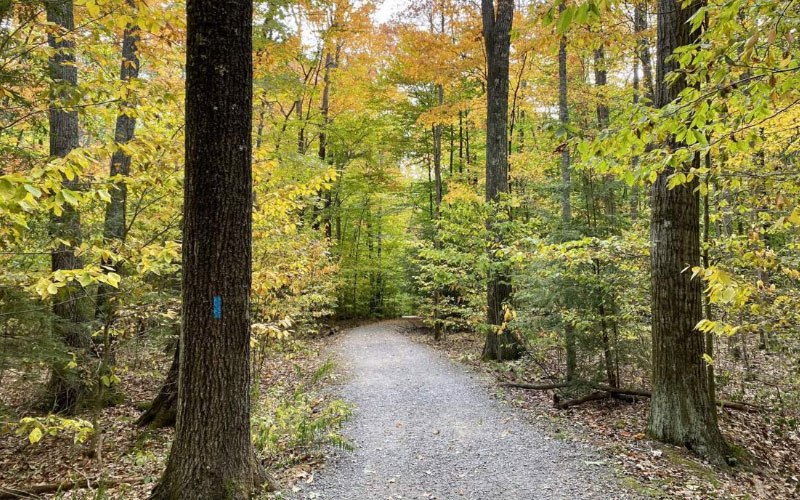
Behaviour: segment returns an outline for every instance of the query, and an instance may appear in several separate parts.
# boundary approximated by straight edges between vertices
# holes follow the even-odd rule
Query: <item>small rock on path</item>
[[[487,389],[467,371],[426,346],[413,342],[399,332],[407,323],[396,319],[355,328],[345,333],[336,350],[350,372],[348,380],[340,389],[342,397],[357,407],[344,433],[356,448],[351,452],[337,452],[309,484],[302,482],[293,498],[335,500],[404,499],[515,499],[634,498],[617,484],[611,472],[600,464],[595,452],[589,446],[553,440],[517,411],[489,397]]]

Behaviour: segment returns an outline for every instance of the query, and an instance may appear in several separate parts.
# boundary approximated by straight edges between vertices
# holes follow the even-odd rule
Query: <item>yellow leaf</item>
[[[43,435],[41,430],[37,427],[31,431],[31,432],[28,437],[31,444],[34,444],[41,440],[41,439]]]

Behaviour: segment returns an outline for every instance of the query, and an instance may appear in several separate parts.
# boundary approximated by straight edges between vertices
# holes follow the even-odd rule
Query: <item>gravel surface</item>
[[[337,349],[350,378],[340,389],[342,397],[356,406],[356,411],[345,432],[356,448],[353,452],[337,452],[310,484],[302,483],[294,498],[313,499],[474,499],[631,498],[635,496],[624,492],[590,447],[551,439],[521,414],[489,397],[487,388],[476,376],[427,347],[409,340],[399,332],[406,324],[401,321],[386,321],[352,329],[345,333]]]

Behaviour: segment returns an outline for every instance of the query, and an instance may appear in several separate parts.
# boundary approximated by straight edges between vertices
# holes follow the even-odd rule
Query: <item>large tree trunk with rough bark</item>
[[[509,300],[512,289],[507,269],[496,259],[495,252],[502,243],[502,235],[499,223],[502,216],[500,204],[502,195],[509,192],[508,175],[508,110],[510,34],[513,18],[514,0],[496,0],[496,10],[494,0],[482,0],[482,11],[483,31],[487,62],[487,122],[486,145],[486,201],[489,206],[487,228],[493,240],[489,244],[490,257],[492,261],[487,281],[487,322],[489,326],[482,357],[491,360],[508,360],[518,358],[524,350],[520,341],[506,324],[504,304]]]
[[[53,84],[50,97],[49,112],[49,148],[51,157],[64,158],[79,145],[79,130],[77,111],[63,108],[63,103],[72,97],[72,93],[77,84],[77,68],[75,64],[75,45],[70,36],[74,26],[73,0],[51,0],[46,3],[47,22],[54,24],[54,31],[48,33],[48,45],[53,51],[49,61],[49,74]],[[90,332],[84,323],[88,319],[80,300],[84,290],[75,282],[71,282],[68,286],[63,287],[54,298],[53,312],[55,316],[54,331],[77,356],[78,368],[70,369],[57,362],[53,365],[48,390],[49,407],[54,411],[71,411],[83,404],[90,389],[88,379],[83,373],[89,373],[92,343]],[[51,217],[49,230],[52,237],[63,241],[52,251],[51,266],[52,271],[78,269],[83,267],[82,259],[75,254],[75,248],[81,244],[81,224],[80,215],[76,208],[65,202],[62,206],[63,213]],[[76,176],[73,180],[63,179],[62,189],[80,190],[80,181]]]
[[[114,183],[110,196],[110,201],[106,208],[103,236],[106,243],[117,247],[124,241],[126,230],[127,188],[126,179],[130,173],[131,157],[123,147],[133,139],[136,123],[136,119],[132,112],[135,102],[129,94],[122,99],[116,122],[114,138],[117,148],[112,155],[109,174]],[[123,85],[128,85],[130,81],[139,77],[139,61],[137,53],[137,45],[139,41],[139,26],[128,24],[124,30],[122,46],[122,58],[120,72],[120,80]],[[98,288],[96,304],[98,317],[107,318],[113,316],[115,305],[112,296],[114,292],[112,287],[102,284]],[[102,263],[105,269],[120,271],[120,266],[104,259]],[[128,0],[129,5],[133,6],[132,0]]]
[[[687,268],[700,265],[699,199],[696,190],[697,180],[668,189],[668,179],[675,169],[669,168],[659,174],[652,189],[651,249],[652,324],[653,348],[653,392],[647,432],[656,439],[695,450],[715,463],[724,463],[727,448],[718,427],[715,407],[709,395],[705,362],[702,356],[704,351],[703,335],[694,328],[702,317],[700,279],[691,279],[692,273]],[[683,8],[680,0],[659,0],[658,41],[655,104],[660,109],[671,103],[686,86],[686,80],[682,76],[667,84],[666,76],[678,69],[677,62],[669,58],[678,47],[696,42],[699,33],[691,31],[689,18],[696,13],[702,2],[698,0]],[[673,149],[684,146],[671,137],[669,146]],[[699,158],[695,158],[693,164],[683,165],[686,169],[699,166]]]
[[[178,377],[178,406],[175,436],[164,474],[151,495],[156,499],[249,499],[260,476],[250,440],[250,324],[252,171],[251,166],[252,80],[252,0],[188,0],[187,5],[186,127],[181,350]]]

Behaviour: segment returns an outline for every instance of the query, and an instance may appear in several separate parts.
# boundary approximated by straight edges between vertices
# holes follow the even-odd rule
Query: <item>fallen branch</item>
[[[110,479],[92,480],[66,481],[58,483],[48,483],[23,487],[12,487],[0,486],[0,499],[34,498],[39,495],[50,493],[65,492],[75,489],[90,488],[92,489],[113,487],[123,484],[133,485],[143,483],[143,478],[137,478],[133,479]]]
[[[574,384],[568,382],[556,383],[545,383],[537,384],[521,382],[506,382],[501,384],[502,386],[511,387],[521,388],[535,390],[546,390],[562,388],[567,387]]]
[[[554,397],[554,404],[556,408],[560,409],[564,409],[573,406],[585,403],[586,402],[604,399],[608,398],[610,395],[609,393],[600,391],[596,391],[585,395],[571,400],[561,401]]]
[[[583,386],[614,395],[619,395],[650,398],[652,395],[650,391],[640,389],[612,387],[607,385],[584,381],[577,381],[569,383],[565,382],[559,383],[540,384],[520,382],[507,382],[502,384],[503,386],[534,390],[549,390],[573,386],[578,387]],[[766,409],[749,403],[721,400],[717,400],[717,405],[721,407],[739,411],[750,412],[759,412]],[[583,400],[585,397],[554,404],[559,409],[603,398],[594,397]]]

